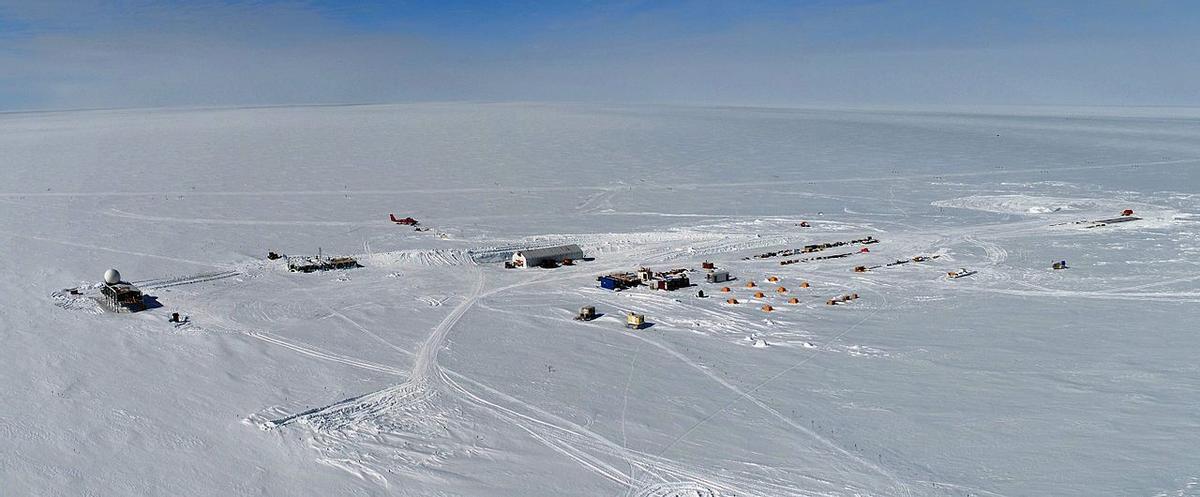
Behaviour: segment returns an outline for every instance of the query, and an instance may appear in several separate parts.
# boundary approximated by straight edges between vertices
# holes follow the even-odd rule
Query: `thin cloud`
[[[565,8],[521,1],[501,4],[462,1],[444,4],[195,1],[178,3],[84,0],[0,1],[0,109],[414,101],[419,100],[550,100],[774,105],[849,104],[1108,104],[1198,105],[1200,96],[1192,83],[1200,74],[1200,59],[1194,49],[1200,37],[1191,30],[1199,9],[1183,2],[1145,2],[1133,7],[1117,2],[1044,2],[964,5],[957,2],[772,2],[749,4],[704,1],[587,3]]]

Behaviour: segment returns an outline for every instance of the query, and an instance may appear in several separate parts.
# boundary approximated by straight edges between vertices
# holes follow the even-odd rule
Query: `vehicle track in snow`
[[[194,260],[136,251],[117,249],[99,245],[74,242],[39,236],[9,232],[0,230],[0,234],[4,234],[13,237],[59,244],[72,247],[143,257],[196,265],[213,268],[223,268],[228,266],[221,264]]]
[[[242,273],[236,270],[225,271],[209,272],[190,275],[136,281],[131,282],[144,290],[159,289],[192,284],[214,281],[241,275]]]
[[[982,240],[973,236],[968,235],[963,237],[963,241],[982,249],[987,260],[987,267],[975,268],[968,268],[987,276],[988,279],[1003,283],[1011,279],[1008,273],[999,266],[1008,259],[1008,252],[999,245],[993,242]]]
[[[684,487],[700,482],[698,488],[731,495],[842,495],[841,491],[817,492],[786,485],[766,486],[750,477],[729,480],[729,475],[723,472],[718,476],[705,476],[704,470],[680,467],[660,453],[656,455],[629,449],[623,445],[617,445],[587,430],[569,430],[560,425],[555,428],[574,432],[576,436],[569,436],[566,440],[542,433],[539,439],[546,443],[565,444],[574,448],[573,459],[579,460],[579,450],[623,458],[628,465],[641,471],[647,478],[636,478],[633,469],[628,473],[629,491],[646,491],[664,482],[682,483]],[[793,421],[745,391],[729,383],[711,371],[664,345],[638,334],[631,335],[665,351],[735,393],[735,399],[745,399],[791,427],[812,437],[830,451],[827,455],[834,457],[847,457],[868,472],[875,473],[889,480],[896,491],[909,492],[909,486],[889,471],[865,458],[852,453],[807,427]],[[854,477],[848,476],[846,480],[835,484],[825,479],[793,473],[793,477],[810,480],[816,484],[833,488],[855,488]],[[616,469],[610,465],[602,471],[595,468],[595,462],[580,462],[585,466],[614,481],[621,480],[611,476]],[[540,412],[537,408],[506,396],[502,396],[526,408]],[[607,329],[603,324],[583,322],[585,326]],[[509,411],[509,422],[520,426],[520,419],[513,419]],[[542,317],[546,319],[567,322],[566,318]],[[492,389],[485,387],[484,391],[499,394]],[[535,426],[524,428],[528,431],[537,430]],[[512,313],[506,310],[496,309],[500,312]],[[864,488],[857,491],[871,493]],[[835,341],[847,332],[829,341]]]
[[[766,411],[790,426],[810,436],[827,447],[884,477],[907,495],[912,495],[912,488],[890,471],[866,458],[854,454],[812,430],[791,420],[753,396],[753,393],[792,371],[809,362],[821,348],[839,340],[872,318],[884,307],[882,306],[872,310],[869,314],[826,341],[825,345],[816,349],[796,363],[763,380],[749,389],[743,390],[732,386],[723,381],[717,381],[737,394],[719,409],[710,413],[699,421],[695,423],[659,450],[658,455],[662,456],[701,426],[707,423],[743,399],[747,400]],[[713,375],[704,368],[696,367],[711,378]],[[879,292],[875,293],[886,303],[886,296]],[[689,361],[685,361],[695,367],[697,366]]]
[[[730,383],[704,366],[694,361],[671,348],[657,341],[640,334],[635,333],[630,336],[660,349],[709,378],[726,389],[735,394],[734,398],[721,409],[710,414],[708,418],[693,426],[689,430],[674,440],[672,444],[677,443],[705,422],[732,406],[735,401],[746,400],[773,417],[794,429],[810,437],[831,451],[829,456],[849,458],[869,471],[889,479],[895,487],[911,493],[909,486],[889,470],[866,458],[853,453],[811,429],[785,416],[756,397],[753,392],[775,379],[807,362],[825,346],[819,347],[799,363],[788,368],[749,390],[742,389]],[[864,318],[840,334],[828,340],[826,345],[837,341],[869,319],[883,307],[880,307]],[[592,322],[582,322],[581,324],[600,329],[608,329],[604,325]],[[881,299],[886,300],[886,296],[875,290],[869,290]],[[566,320],[563,318],[547,317],[543,319]],[[661,458],[666,449],[657,454]]]
[[[478,382],[452,373],[448,383],[465,398],[524,431],[545,445],[603,477],[619,484],[636,490],[642,487],[642,482],[614,466],[621,461],[631,464],[655,483],[688,483],[729,495],[750,496],[810,496],[839,494],[811,491],[797,488],[792,485],[766,481],[759,477],[726,471],[719,476],[710,475],[705,471],[659,456],[626,448],[583,427],[549,413]],[[459,382],[471,383],[475,390],[468,389]],[[485,398],[479,392],[486,393],[491,399]]]
[[[408,376],[408,372],[404,370],[322,350],[317,347],[281,338],[269,332],[251,330],[243,332],[244,335],[270,344],[281,346],[310,357],[339,363],[362,369],[403,377]]]
[[[721,497],[721,493],[708,487],[691,482],[678,482],[676,483],[656,483],[643,487],[633,494],[633,497]]]
[[[385,389],[350,398],[322,407],[272,420],[263,425],[264,429],[271,429],[298,421],[304,421],[318,430],[334,426],[340,429],[375,415],[382,415],[387,411],[431,399],[436,389],[436,383],[443,378],[437,363],[437,355],[443,346],[450,331],[477,300],[484,284],[482,273],[475,269],[475,282],[470,293],[436,326],[414,355],[414,362],[405,382]],[[352,320],[335,311],[336,315],[356,325]]]
[[[449,315],[438,324],[417,352],[416,357],[410,377],[410,381],[426,383],[437,380],[441,378],[437,357],[452,329],[466,313],[476,302],[482,292],[485,280],[482,271],[477,268],[473,268],[475,281],[471,288],[470,292],[461,303],[456,306]]]

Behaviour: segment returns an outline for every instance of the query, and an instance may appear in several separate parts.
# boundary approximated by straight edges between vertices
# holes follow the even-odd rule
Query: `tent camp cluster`
[[[779,299],[786,299],[786,304],[795,305],[803,303],[799,297],[794,294],[792,290],[782,285],[782,279],[773,275],[766,278],[768,285],[764,288],[759,286],[755,281],[751,280],[741,287],[745,291],[751,295],[740,300],[734,295],[735,291],[734,287],[726,286],[719,289],[720,293],[728,294],[724,304],[731,305],[738,305],[753,300],[763,302],[760,309],[765,312],[772,312],[777,309],[769,302]],[[797,286],[801,290],[809,289],[812,285],[807,281],[800,281]]]

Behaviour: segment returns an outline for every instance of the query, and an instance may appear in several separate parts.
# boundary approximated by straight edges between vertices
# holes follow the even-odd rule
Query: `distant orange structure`
[[[768,304],[764,305],[763,305],[761,309],[765,312],[770,312],[774,310],[772,306]]]
[[[793,297],[789,299],[788,303],[791,304],[799,304],[800,302],[798,298],[794,297]]]
[[[802,288],[809,288],[810,286],[810,284],[806,281],[805,281],[800,284],[801,289]]]
[[[765,297],[764,293],[760,291],[761,292],[756,292],[754,295],[755,298],[763,298]]]
[[[778,282],[779,280],[779,278],[775,276],[771,276],[766,279],[770,282]]]
[[[775,291],[778,293],[785,293],[788,291],[786,287],[781,286],[775,289]]]
[[[738,300],[735,298],[731,298],[726,301],[729,304],[739,304]]]
[[[731,291],[730,287],[722,287],[720,291],[724,293],[727,293]]]
[[[751,280],[752,281],[748,281],[746,285],[745,284],[746,288],[753,288],[757,286],[755,282]]]

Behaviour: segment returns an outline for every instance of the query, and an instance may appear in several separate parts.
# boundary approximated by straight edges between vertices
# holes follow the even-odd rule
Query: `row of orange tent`
[[[775,310],[770,304],[765,304],[762,306],[762,310],[768,312]],[[727,304],[736,305],[741,303],[735,298],[731,298],[726,301]],[[798,298],[793,297],[787,302],[790,304],[799,304],[800,302]]]
[[[746,283],[745,288],[756,288],[758,285],[752,280]],[[781,280],[776,277],[772,276],[768,278],[768,282],[776,283]],[[802,281],[800,285],[801,288],[808,288],[810,284],[806,281]]]
[[[781,286],[774,289],[778,293],[787,293],[789,290],[785,287]],[[732,291],[730,287],[723,287],[719,290],[724,293],[728,293]],[[759,291],[755,293],[755,297],[760,298],[764,297],[763,292]],[[802,288],[809,288],[810,286],[807,282],[803,282],[800,286]],[[749,286],[747,288],[755,288]]]

